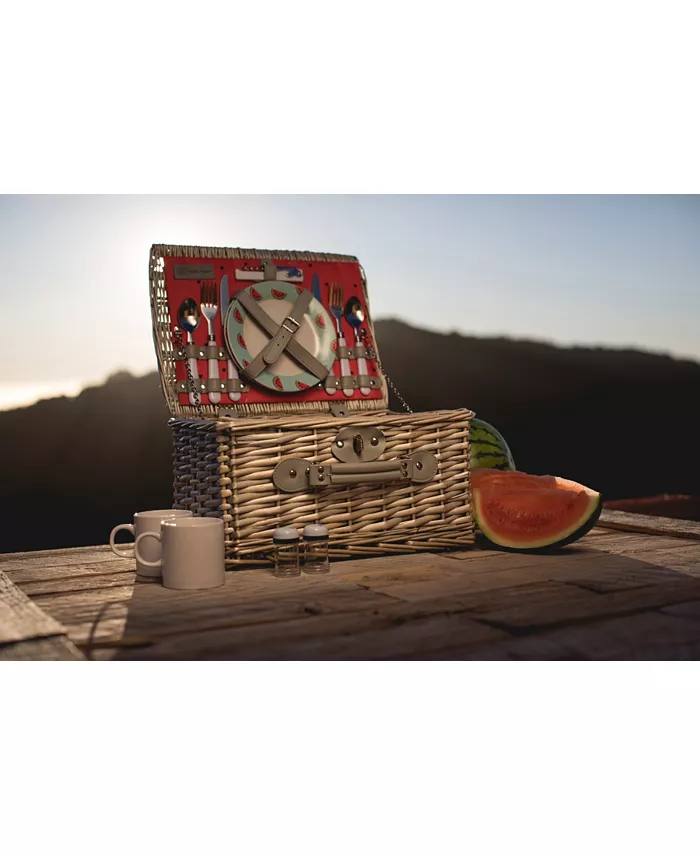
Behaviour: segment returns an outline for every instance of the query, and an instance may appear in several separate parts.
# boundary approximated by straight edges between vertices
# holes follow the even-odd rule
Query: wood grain
[[[384,659],[401,655],[414,657],[421,652],[504,638],[505,633],[458,614],[409,618],[379,611],[375,612],[348,613],[305,618],[263,626],[259,624],[246,627],[216,629],[187,636],[179,635],[160,639],[149,648],[123,648],[114,657],[121,659],[157,658],[163,659],[319,660],[357,660]]]
[[[84,658],[80,652],[65,636],[65,630],[56,620],[47,614],[34,603],[0,571],[0,661],[55,660],[79,660]]]
[[[608,616],[631,614],[700,598],[700,579],[682,579],[676,582],[616,591],[601,595],[579,589],[583,593],[588,593],[589,597],[559,597],[554,590],[549,590],[549,595],[539,599],[534,596],[535,592],[521,591],[516,601],[507,602],[503,597],[500,602],[485,603],[473,600],[464,602],[465,607],[469,613],[480,616],[495,624],[515,628],[530,627],[545,627],[549,625],[569,625]]]
[[[408,658],[433,659],[486,660],[665,660],[696,659],[700,657],[700,632],[689,620],[677,619],[654,611],[579,624],[526,636],[444,650]]]
[[[135,562],[111,557],[101,561],[98,556],[90,555],[84,564],[74,565],[65,565],[58,563],[48,565],[42,562],[33,562],[19,561],[1,565],[1,568],[14,583],[24,587],[27,583],[38,582],[45,584],[55,580],[57,582],[85,577],[124,574],[135,575]]]
[[[700,539],[700,523],[698,522],[662,517],[657,517],[612,510],[604,510],[601,514],[597,525],[601,527],[629,531],[663,534],[675,537],[694,539]]]
[[[0,645],[0,661],[84,661],[85,657],[76,646],[63,636],[28,640],[4,645]]]
[[[559,628],[537,636],[542,640],[565,649],[568,654],[561,658],[634,660],[655,659],[660,660],[697,659],[700,654],[700,627],[692,621],[654,611]]]
[[[64,634],[64,630],[60,623],[43,611],[12,583],[4,573],[0,570],[0,644],[4,644],[26,640],[55,636]]]
[[[55,566],[66,567],[79,566],[89,561],[112,560],[116,558],[109,546],[98,545],[89,547],[80,547],[56,550],[47,550],[19,553],[0,553],[0,565],[10,564],[14,565],[21,564],[50,567]],[[6,567],[2,566],[3,572]]]

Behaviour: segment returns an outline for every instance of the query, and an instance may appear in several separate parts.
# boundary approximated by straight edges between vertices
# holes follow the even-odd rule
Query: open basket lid
[[[163,392],[171,414],[183,418],[217,419],[225,416],[380,410],[388,409],[388,394],[375,339],[364,271],[356,257],[314,252],[180,246],[156,244],[151,247],[149,271],[153,330]]]

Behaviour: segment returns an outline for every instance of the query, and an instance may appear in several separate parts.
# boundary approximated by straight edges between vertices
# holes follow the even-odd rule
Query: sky
[[[0,196],[0,289],[7,370],[0,377],[0,410],[28,404],[40,398],[75,393],[121,369],[139,375],[158,369],[151,328],[148,271],[149,248],[154,243],[311,250],[356,255],[365,269],[374,318],[397,317],[419,327],[482,336],[508,336],[556,343],[643,349],[700,361],[700,196],[298,196],[75,196]]]

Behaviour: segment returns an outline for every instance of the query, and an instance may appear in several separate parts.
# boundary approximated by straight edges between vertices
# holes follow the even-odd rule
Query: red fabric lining
[[[233,300],[236,291],[255,283],[235,279],[235,270],[256,266],[255,260],[248,259],[182,258],[167,257],[165,261],[165,280],[172,331],[178,326],[177,311],[184,298],[191,297],[199,304],[201,281],[175,279],[173,267],[180,264],[214,265],[217,300],[222,276],[228,275],[229,292]],[[342,286],[344,303],[352,296],[357,296],[362,305],[367,319],[369,314],[363,295],[362,280],[358,264],[345,262],[304,262],[296,264],[287,260],[272,260],[272,264],[282,267],[297,266],[303,273],[304,281],[299,285],[311,291],[314,273],[319,275],[322,303],[329,312],[328,297],[331,283],[336,282]],[[334,396],[329,396],[321,385],[297,394],[278,394],[264,388],[251,386],[250,390],[242,395],[239,403],[301,402],[363,399],[368,400],[381,398],[381,388],[374,389],[366,396],[355,390],[353,398],[347,399],[339,389]],[[207,344],[208,330],[206,321],[203,317],[193,335],[194,344],[201,346]],[[219,309],[214,324],[217,345],[225,349],[221,313]],[[354,330],[343,318],[342,325],[348,346],[354,346]],[[178,360],[176,366],[176,378],[181,381],[188,379],[186,368],[182,360]],[[206,358],[198,361],[199,376],[205,379],[208,375]],[[369,376],[378,376],[376,361],[367,359],[367,368]],[[219,361],[219,375],[222,380],[227,379],[227,361]],[[226,393],[222,393],[221,406],[233,405]],[[182,405],[189,405],[188,394],[180,393],[179,400]],[[370,330],[367,325],[367,346],[374,346]],[[351,359],[350,366],[353,375],[357,374],[357,361]],[[203,392],[200,399],[203,405],[209,403],[209,396]],[[340,377],[340,365],[336,360],[333,371]],[[182,340],[186,343],[185,333]]]

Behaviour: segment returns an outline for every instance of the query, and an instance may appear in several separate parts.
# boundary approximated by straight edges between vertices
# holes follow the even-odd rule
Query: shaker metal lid
[[[320,524],[307,524],[303,530],[303,536],[304,540],[320,540],[328,538],[329,534],[327,526]]]
[[[291,526],[277,527],[273,533],[273,541],[278,542],[293,542],[299,540],[299,532],[295,527]]]

